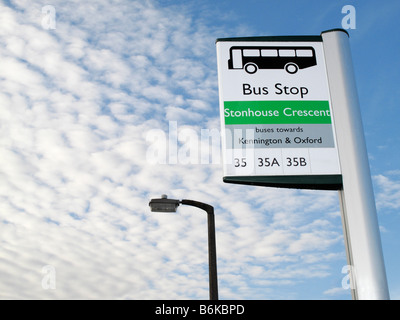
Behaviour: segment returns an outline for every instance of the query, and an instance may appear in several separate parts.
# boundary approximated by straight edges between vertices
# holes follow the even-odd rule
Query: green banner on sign
[[[331,124],[331,116],[328,101],[224,101],[224,116],[226,125],[243,124]]]

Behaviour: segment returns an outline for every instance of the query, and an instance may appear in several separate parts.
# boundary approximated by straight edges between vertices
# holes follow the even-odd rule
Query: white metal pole
[[[348,35],[344,30],[337,29],[326,31],[321,34],[323,43],[333,114],[341,169],[343,181],[343,190],[339,191],[348,262],[350,266],[354,299],[379,300],[389,299],[389,294],[378,223],[374,196],[358,97],[355,82]]]

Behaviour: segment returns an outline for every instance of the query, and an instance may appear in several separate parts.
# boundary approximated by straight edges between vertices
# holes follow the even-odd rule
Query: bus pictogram
[[[280,47],[264,46],[260,47],[248,46],[234,46],[230,48],[230,58],[228,61],[228,69],[244,69],[247,73],[252,74],[256,73],[258,69],[283,69],[290,74],[294,74],[299,70],[317,65],[314,48],[306,46],[286,47]]]

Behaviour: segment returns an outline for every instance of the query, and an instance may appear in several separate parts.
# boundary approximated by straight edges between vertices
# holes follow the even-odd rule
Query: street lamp
[[[150,207],[152,212],[176,212],[177,208],[180,204],[192,206],[205,210],[207,212],[208,232],[208,244],[209,266],[209,290],[210,300],[218,300],[217,264],[216,250],[215,229],[215,225],[214,208],[210,205],[201,202],[190,200],[185,199],[181,200],[168,199],[166,195],[162,195],[161,198],[153,199],[148,203]]]

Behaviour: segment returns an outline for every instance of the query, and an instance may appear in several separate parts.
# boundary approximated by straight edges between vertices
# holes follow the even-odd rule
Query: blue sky
[[[44,3],[38,1],[10,0],[0,4],[0,281],[0,299],[208,299],[208,279],[206,217],[198,209],[181,206],[176,214],[158,215],[149,213],[148,200],[166,193],[172,198],[203,201],[215,206],[220,299],[351,299],[350,292],[342,287],[346,262],[337,192],[268,188],[223,184],[218,143],[201,140],[201,134],[220,131],[215,39],[223,37],[272,35],[318,35],[324,30],[342,27],[343,5],[353,5],[356,10],[356,29],[348,29],[373,181],[391,299],[400,299],[399,255],[400,233],[399,102],[400,64],[398,60],[400,3],[396,1],[202,1],[52,1],[48,4],[54,8],[56,25],[52,25]],[[208,150],[214,161],[202,161],[202,153],[195,150]],[[176,134],[176,149],[170,144]]]

